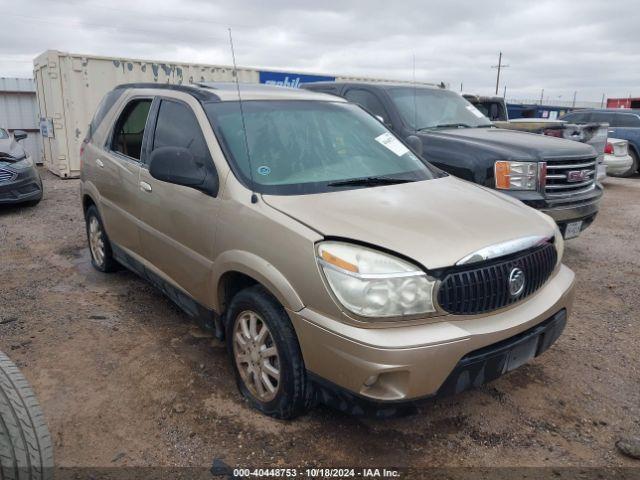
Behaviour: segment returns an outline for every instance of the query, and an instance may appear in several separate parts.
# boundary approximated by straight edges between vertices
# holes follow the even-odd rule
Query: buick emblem
[[[589,178],[591,170],[573,170],[567,172],[567,181],[572,183],[577,182],[585,181]]]
[[[512,297],[516,297],[520,295],[523,291],[525,286],[525,275],[523,271],[518,267],[514,267],[510,272],[508,281],[509,287],[509,292]]]

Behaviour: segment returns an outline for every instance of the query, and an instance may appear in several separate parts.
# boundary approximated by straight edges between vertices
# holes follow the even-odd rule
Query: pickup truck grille
[[[595,187],[596,177],[596,157],[561,159],[546,159],[546,167],[547,171],[545,189],[546,196],[552,198],[566,197],[582,193],[587,192]]]
[[[0,183],[4,182],[8,182],[14,179],[17,174],[15,172],[8,170],[4,169],[0,169]]]
[[[444,276],[438,292],[438,302],[441,308],[452,314],[471,315],[484,313],[499,309],[521,300],[537,291],[548,279],[555,267],[557,260],[557,254],[555,246],[550,243],[546,244],[500,259],[483,262],[476,265],[455,267],[449,270]],[[525,279],[523,291],[518,295],[512,296],[510,292],[509,280],[512,270],[517,267],[523,271]]]

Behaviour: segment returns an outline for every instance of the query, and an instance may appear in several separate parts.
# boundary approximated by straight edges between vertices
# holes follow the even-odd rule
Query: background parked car
[[[629,144],[629,153],[633,160],[633,164],[629,170],[621,176],[630,176],[637,172],[640,166],[640,110],[636,109],[586,109],[568,113],[561,119],[574,123],[600,122],[609,123],[608,135],[613,138],[628,140]]]
[[[628,145],[629,147],[628,140],[609,138],[606,145],[604,161],[607,171],[607,175],[618,176],[623,176],[632,168],[634,159],[629,154]]]
[[[0,127],[0,205],[20,203],[37,204],[42,199],[43,191],[42,182],[35,164],[31,156],[18,142],[28,136],[25,131],[15,130],[12,136],[6,130]]]

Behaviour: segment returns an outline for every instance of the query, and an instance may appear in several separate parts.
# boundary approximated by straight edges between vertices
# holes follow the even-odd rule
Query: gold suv
[[[97,270],[109,273],[122,264],[153,283],[183,309],[226,341],[241,393],[260,411],[279,418],[293,418],[318,400],[355,413],[371,408],[381,412],[420,398],[455,393],[491,380],[544,352],[561,334],[572,304],[574,275],[561,261],[564,241],[552,219],[500,193],[454,178],[420,159],[375,117],[343,99],[309,91],[242,84],[240,99],[234,84],[183,86],[129,83],[108,93],[98,108],[82,148],[82,196],[92,261]]]

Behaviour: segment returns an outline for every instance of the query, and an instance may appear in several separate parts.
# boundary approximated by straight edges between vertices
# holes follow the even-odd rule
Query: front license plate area
[[[567,239],[578,237],[581,231],[582,223],[582,221],[578,221],[574,222],[571,222],[566,225],[564,233],[564,238]]]
[[[533,358],[534,358],[536,353],[539,339],[539,335],[537,335],[516,346],[509,351],[509,355],[506,364],[506,371],[510,371],[518,368]]]

